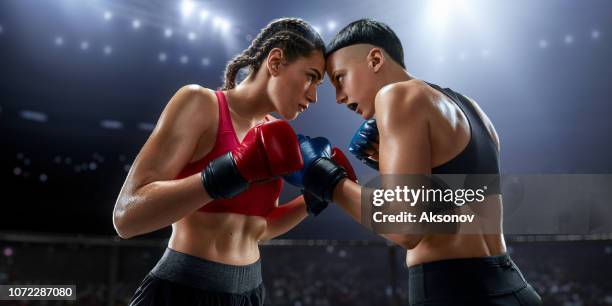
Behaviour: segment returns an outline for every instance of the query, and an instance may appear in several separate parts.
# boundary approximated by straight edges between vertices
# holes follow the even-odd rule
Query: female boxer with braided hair
[[[316,31],[301,19],[287,18],[275,20],[262,29],[251,45],[228,64],[222,89],[215,91],[191,84],[180,89],[168,103],[151,135],[136,158],[117,199],[113,220],[118,236],[127,239],[172,225],[172,233],[165,254],[142,282],[129,305],[262,305],[265,294],[262,282],[258,241],[272,238],[287,232],[307,216],[307,208],[301,196],[284,205],[277,205],[282,182],[278,177],[300,169],[303,163],[295,133],[284,120],[273,120],[270,113],[275,112],[287,120],[293,119],[316,100],[316,87],[322,80],[324,69],[324,43]],[[242,68],[248,68],[248,77],[237,85],[236,76]]]

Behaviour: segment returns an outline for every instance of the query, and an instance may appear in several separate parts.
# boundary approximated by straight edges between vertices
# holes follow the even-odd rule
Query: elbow
[[[423,237],[422,235],[404,235],[404,236],[401,240],[400,238],[399,244],[404,248],[408,250],[412,250],[413,249],[419,244]]]
[[[419,244],[423,237],[423,235],[407,234],[386,234],[382,236],[384,237],[401,247],[407,250],[409,250],[413,249]]]
[[[126,219],[126,214],[120,209],[115,209],[114,213],[113,214],[113,225],[116,232],[119,237],[123,239],[129,239],[135,236],[135,234],[130,229],[128,225],[129,223]]]

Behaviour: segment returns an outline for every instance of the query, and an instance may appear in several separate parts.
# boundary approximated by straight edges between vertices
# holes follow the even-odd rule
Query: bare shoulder
[[[431,108],[436,99],[434,90],[424,82],[420,80],[413,79],[408,81],[394,83],[384,86],[377,94],[375,100],[375,106],[377,113],[384,114],[394,114],[403,116],[408,113],[417,112],[421,113]]]
[[[190,84],[182,87],[177,91],[169,102],[168,107],[180,109],[194,110],[198,109],[200,110],[213,109],[217,109],[217,100],[214,91],[196,84]]]
[[[218,104],[214,92],[211,90],[196,84],[190,84],[182,87],[175,93],[166,106],[162,114],[161,122],[164,122],[163,117],[173,118],[172,122],[180,122],[189,123],[185,125],[192,127],[197,126],[201,130],[205,130],[213,124],[217,120],[212,120],[211,115],[214,117],[217,112]]]

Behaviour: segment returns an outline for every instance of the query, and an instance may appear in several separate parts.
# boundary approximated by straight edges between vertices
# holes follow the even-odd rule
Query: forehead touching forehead
[[[327,69],[328,73],[333,73],[335,70],[348,68],[348,66],[356,64],[365,63],[367,58],[367,56],[371,49],[376,47],[374,45],[366,44],[357,44],[349,46],[340,49],[331,54],[328,58],[327,63]]]
[[[308,56],[304,58],[305,61],[308,65],[315,66],[320,69],[322,69],[325,64],[325,59],[323,53],[317,50],[315,50]]]
[[[317,78],[322,79],[323,75],[322,75],[325,71],[325,59],[322,52],[318,51],[314,51],[308,56],[297,60],[307,69],[312,70],[317,73]]]

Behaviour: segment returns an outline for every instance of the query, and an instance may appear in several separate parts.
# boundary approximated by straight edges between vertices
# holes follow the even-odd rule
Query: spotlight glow
[[[202,22],[208,19],[209,15],[209,11],[205,10],[201,10],[199,15]]]
[[[180,7],[181,13],[184,18],[189,18],[193,12],[194,8],[195,8],[195,4],[193,1],[187,0],[183,0],[181,3]]]
[[[190,61],[189,60],[188,56],[184,55],[182,55],[179,60],[181,64],[186,64]]]
[[[597,30],[593,30],[591,33],[591,38],[597,40],[595,39],[599,39],[600,35],[600,32]],[[1,34],[1,30],[0,31]],[[1,26],[0,28],[1,29]]]
[[[47,114],[46,113],[35,111],[27,110],[23,110],[21,111],[20,112],[20,116],[24,119],[37,122],[47,122],[48,118]]]
[[[167,54],[163,52],[160,52],[158,56],[158,60],[161,62],[165,62],[167,59]]]
[[[222,18],[218,17],[215,17],[213,20],[213,27],[215,28],[219,28],[221,25],[223,21]]]
[[[102,120],[100,123],[101,127],[108,129],[122,129],[123,127],[123,123],[119,121],[115,120]]]
[[[64,43],[64,41],[63,37],[59,36],[57,36],[54,41],[56,46],[62,46]]]
[[[427,14],[427,20],[430,24],[431,29],[438,32],[445,30],[449,17],[450,10],[452,6],[452,1],[448,0],[433,0],[428,2],[429,4]]]
[[[111,55],[113,51],[113,48],[109,45],[108,45],[103,48],[103,51],[106,56],[107,55]]]
[[[141,26],[141,21],[137,19],[134,19],[132,22],[132,27],[135,29],[139,29]]]
[[[0,34],[3,34],[4,30],[3,26],[1,24],[0,26]]]
[[[189,32],[187,36],[188,40],[193,41],[197,38],[197,37],[196,33],[192,32]]]
[[[564,38],[564,42],[567,44],[572,44],[574,42],[574,38],[573,36],[568,34]]]
[[[543,49],[548,47],[548,42],[546,40],[542,39],[541,41],[540,39],[538,46],[539,44],[539,47]]]
[[[221,32],[226,32],[230,29],[231,25],[231,23],[226,19],[219,17],[215,17],[213,20],[213,28],[216,29],[223,31]]]
[[[230,28],[231,27],[231,23],[227,20],[222,20],[221,27],[222,31],[227,32]]]
[[[201,62],[203,66],[209,66],[210,64],[210,59],[208,58],[202,58],[202,61]]]
[[[168,38],[172,37],[173,33],[173,30],[170,28],[166,28],[164,31],[164,35],[167,39]]]
[[[142,122],[138,124],[138,128],[141,130],[146,131],[153,131],[155,127],[155,124],[152,123]]]
[[[89,49],[89,43],[86,41],[82,41],[80,45],[81,50],[83,50],[84,51]]]
[[[105,11],[103,15],[104,20],[108,21],[112,19],[113,17],[113,13],[109,11]]]
[[[327,23],[327,27],[329,31],[331,31],[335,30],[335,29],[337,25],[335,21],[330,21]]]

